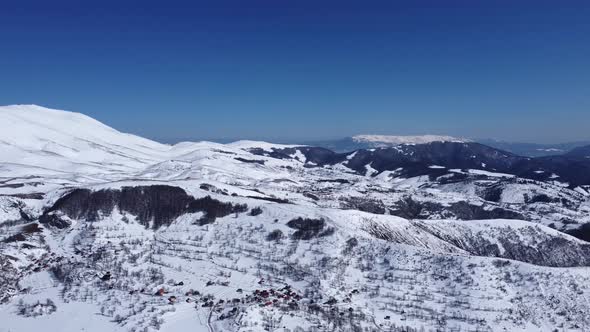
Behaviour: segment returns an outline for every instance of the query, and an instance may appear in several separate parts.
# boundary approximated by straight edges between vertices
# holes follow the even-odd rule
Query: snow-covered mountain
[[[449,136],[431,135],[407,136],[378,135],[357,135],[352,137],[353,141],[361,143],[368,143],[373,144],[377,147],[382,146],[387,146],[407,144],[423,144],[435,142],[457,142],[461,143],[470,141],[468,139],[458,138]]]
[[[402,144],[422,144],[436,142],[476,142],[490,147],[526,157],[539,157],[561,155],[565,154],[574,149],[588,146],[590,142],[585,141],[551,144],[512,142],[492,139],[484,139],[462,138],[440,135],[403,136],[381,135],[356,135],[356,136],[334,139],[312,141],[305,144],[308,145],[327,148],[336,152],[351,152],[355,150],[398,146]]]
[[[426,135],[404,136],[363,134],[365,135],[357,135],[340,139],[316,141],[313,141],[307,144],[308,145],[327,148],[335,152],[343,153],[346,152],[350,152],[361,149],[366,149],[392,147],[403,145],[408,145],[423,144],[435,142],[471,142],[471,140],[464,138],[459,138],[450,136],[438,135]]]
[[[80,113],[69,112],[54,110],[32,105],[19,105],[0,108],[0,121],[2,128],[0,135],[0,144],[3,153],[2,158],[2,163],[11,163],[28,167],[44,168],[48,172],[78,172],[82,173],[127,171],[139,169],[164,158],[170,147],[136,136],[122,133]]]
[[[324,148],[246,141],[224,144],[191,141],[169,146],[120,132],[83,115],[33,106],[0,106],[0,307],[1,331],[32,331],[42,329],[65,331],[456,331],[586,331],[590,329],[590,205],[590,182],[584,177],[585,161],[569,156],[541,159],[521,157],[476,143],[439,138],[400,140],[393,146],[338,153]]]
[[[537,143],[531,143],[513,142],[490,139],[477,139],[476,141],[483,144],[519,155],[529,157],[538,157],[564,154],[576,148],[588,145],[590,142],[586,141],[582,141],[562,143],[547,144]]]

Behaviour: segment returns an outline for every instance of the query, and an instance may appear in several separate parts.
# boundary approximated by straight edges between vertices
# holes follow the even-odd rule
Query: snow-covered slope
[[[49,169],[55,172],[84,172],[127,171],[140,168],[161,158],[168,151],[169,147],[137,136],[121,133],[93,119],[79,113],[54,110],[32,105],[28,106],[19,105],[0,107],[0,122],[2,126],[0,133],[0,143],[2,151],[2,163],[23,165]]]
[[[185,142],[170,146],[120,132],[83,115],[33,106],[9,106],[0,108],[0,320],[0,331],[36,331],[42,329],[66,331],[421,331],[586,331],[590,329],[590,244],[560,231],[586,231],[579,226],[590,221],[590,203],[585,187],[569,189],[557,181],[525,180],[514,174],[502,174],[490,169],[448,168],[441,165],[449,144],[432,144],[440,138],[390,140],[390,144],[402,144],[395,153],[379,159],[379,151],[360,151],[339,155],[326,149],[247,141],[224,144],[205,142]],[[404,166],[385,165],[399,158],[415,158],[424,148],[422,155],[436,161],[421,166],[417,177]],[[502,159],[502,152],[483,149],[480,157],[490,153]]]

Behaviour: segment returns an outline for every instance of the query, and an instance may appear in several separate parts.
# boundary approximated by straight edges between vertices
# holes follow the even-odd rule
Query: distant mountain
[[[575,148],[590,145],[590,141],[571,142],[567,143],[551,144],[526,143],[502,141],[491,139],[474,139],[460,138],[449,136],[432,135],[410,136],[370,135],[358,135],[341,139],[314,141],[306,142],[306,145],[324,147],[332,150],[336,152],[349,152],[360,149],[365,149],[396,146],[402,144],[421,144],[433,142],[477,142],[497,149],[506,151],[518,155],[528,157],[538,157],[564,154]]]
[[[449,136],[431,135],[407,136],[376,135],[357,135],[352,137],[352,140],[359,143],[373,144],[377,147],[384,147],[403,144],[425,144],[435,142],[459,142],[457,143],[469,142],[469,140],[462,138],[458,138]]]
[[[542,181],[559,181],[573,187],[584,185],[590,185],[590,159],[581,159],[570,155],[550,156],[533,158],[521,156],[478,143],[470,142],[453,142],[436,141],[424,144],[403,144],[391,147],[360,149],[353,152],[337,153],[325,148],[317,147],[303,147],[279,149],[275,149],[270,153],[254,148],[253,152],[270,156],[287,158],[299,151],[304,155],[307,161],[319,166],[340,164],[361,174],[372,172],[376,174],[386,171],[397,171],[397,174],[406,177],[425,175],[439,174],[449,169],[473,169],[510,174],[525,178]]]
[[[568,156],[584,158],[590,158],[590,145],[588,145],[584,146],[578,147],[574,149],[567,153]]]
[[[381,148],[395,146],[402,144],[422,144],[434,142],[469,142],[470,140],[462,138],[458,138],[449,136],[430,135],[408,136],[378,135],[355,135],[355,136],[332,140],[315,141],[307,142],[305,145],[323,147],[338,152],[349,152],[361,149]]]
[[[518,155],[530,157],[537,157],[564,154],[573,149],[590,144],[588,141],[574,142],[554,144],[525,143],[500,141],[491,139],[478,139],[477,142],[496,148],[514,153]]]

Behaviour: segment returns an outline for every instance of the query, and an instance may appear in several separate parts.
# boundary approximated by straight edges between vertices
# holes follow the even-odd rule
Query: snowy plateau
[[[388,143],[381,147],[338,153],[325,148],[246,141],[232,143],[188,142],[168,145],[120,132],[82,114],[28,105],[0,106],[0,332],[33,331],[490,331],[590,331],[590,161],[586,148],[574,153],[539,158],[523,157],[481,144],[450,137],[409,137],[357,136],[355,140]]]

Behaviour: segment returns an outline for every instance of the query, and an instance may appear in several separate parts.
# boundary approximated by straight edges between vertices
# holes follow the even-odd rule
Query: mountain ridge
[[[537,143],[533,143],[513,142],[493,139],[463,138],[457,138],[452,136],[436,135],[424,135],[427,136],[434,136],[430,141],[456,141],[475,142],[479,143],[525,157],[539,157],[565,154],[578,147],[589,145],[590,141],[583,141],[560,143],[549,143],[545,144]],[[390,147],[403,144],[403,140],[388,143],[381,141],[376,142],[356,140],[353,136],[345,138],[328,140],[321,140],[305,142],[305,145],[324,147],[340,153],[349,152],[360,149],[367,149],[385,147]],[[362,135],[367,136],[377,137],[381,136],[386,137],[414,137],[419,138],[424,136],[369,135]],[[409,143],[413,143],[410,139]]]

